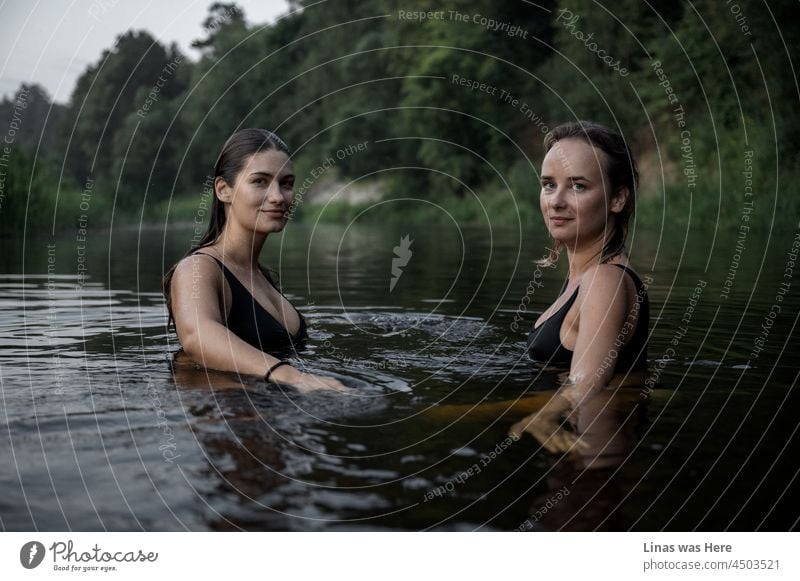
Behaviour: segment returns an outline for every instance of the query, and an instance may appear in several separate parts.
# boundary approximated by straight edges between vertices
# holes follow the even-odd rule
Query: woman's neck
[[[597,239],[590,242],[585,242],[575,245],[567,245],[567,252],[569,267],[569,280],[572,281],[576,280],[591,267],[601,264],[604,250],[608,242],[606,235],[602,235]]]
[[[214,244],[218,249],[224,260],[243,268],[257,268],[261,251],[268,235],[243,229],[228,221],[225,225],[221,234]]]

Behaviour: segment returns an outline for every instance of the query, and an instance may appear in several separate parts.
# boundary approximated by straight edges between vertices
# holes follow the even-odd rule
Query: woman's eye
[[[576,191],[581,191],[585,190],[585,185],[578,183],[573,183],[573,189]]]
[[[542,182],[542,185],[543,189],[552,189],[554,186],[555,185],[551,182]]]

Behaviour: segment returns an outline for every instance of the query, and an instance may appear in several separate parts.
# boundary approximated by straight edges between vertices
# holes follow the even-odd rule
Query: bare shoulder
[[[215,259],[209,255],[197,253],[182,258],[176,265],[174,273],[174,277],[184,277],[198,272],[207,275],[219,275],[221,270]]]
[[[614,264],[599,264],[588,269],[582,276],[580,286],[580,297],[583,303],[589,306],[601,308],[619,301],[627,304],[630,295],[635,292],[635,283],[622,267]]]
[[[210,256],[197,253],[186,257],[179,261],[174,270],[171,287],[173,296],[180,297],[185,300],[192,298],[199,299],[205,299],[211,296],[216,297],[220,287],[222,275],[220,265]]]

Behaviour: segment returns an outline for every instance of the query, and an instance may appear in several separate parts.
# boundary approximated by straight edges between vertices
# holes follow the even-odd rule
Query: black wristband
[[[267,383],[271,383],[270,377],[273,372],[278,368],[284,365],[291,365],[289,361],[285,360],[282,360],[277,363],[271,366],[268,370],[264,377],[264,379]]]

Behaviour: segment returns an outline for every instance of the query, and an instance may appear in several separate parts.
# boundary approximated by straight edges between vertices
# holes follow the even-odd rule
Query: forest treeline
[[[326,178],[379,184],[384,197],[414,197],[453,207],[495,200],[495,208],[535,206],[542,137],[550,126],[569,119],[591,119],[619,128],[639,156],[642,176],[641,211],[678,220],[688,217],[734,222],[740,217],[747,179],[755,186],[755,213],[762,218],[797,216],[797,194],[779,190],[798,174],[798,78],[794,70],[800,39],[792,2],[716,1],[650,3],[626,0],[606,5],[589,0],[527,2],[479,0],[449,2],[380,0],[333,0],[325,2],[292,1],[289,13],[270,25],[250,24],[236,4],[216,3],[210,7],[202,36],[194,44],[202,56],[192,57],[138,29],[125,32],[79,78],[67,104],[57,104],[37,85],[22,85],[16,95],[0,102],[5,141],[0,152],[0,215],[3,234],[26,228],[71,227],[88,212],[90,225],[107,224],[112,216],[153,218],[173,199],[191,217],[223,141],[237,128],[255,126],[275,130],[294,150],[299,185],[310,191]]]

